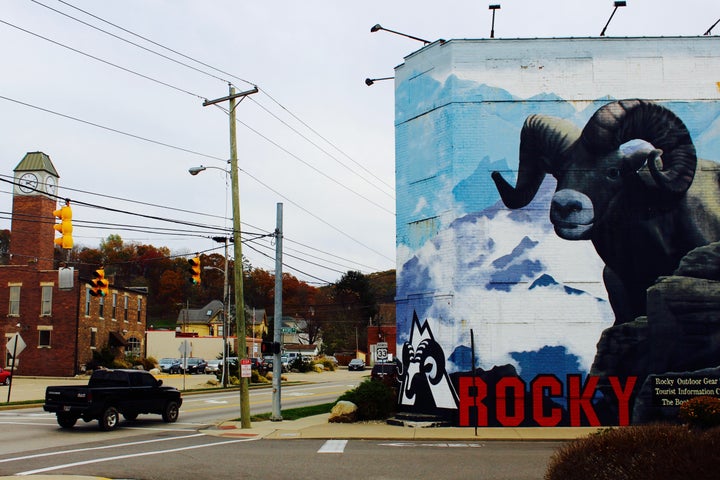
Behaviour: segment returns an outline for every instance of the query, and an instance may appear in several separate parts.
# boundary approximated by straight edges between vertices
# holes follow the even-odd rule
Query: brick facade
[[[80,279],[77,270],[72,272],[72,285],[60,289],[60,270],[53,270],[55,223],[53,212],[56,208],[56,202],[45,194],[33,192],[22,194],[15,192],[13,199],[13,211],[10,250],[11,264],[0,266],[0,318],[4,318],[0,323],[0,367],[10,367],[15,344],[13,340],[16,333],[26,346],[17,358],[15,375],[71,376],[81,372],[92,359],[94,351],[110,346],[118,356],[131,349],[140,355],[144,353],[147,295],[142,292],[110,285],[110,294],[105,298],[89,296],[89,279]]]

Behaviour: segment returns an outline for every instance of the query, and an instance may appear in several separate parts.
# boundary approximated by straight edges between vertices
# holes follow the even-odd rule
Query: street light
[[[367,78],[365,79],[365,83],[367,86],[371,86],[372,85],[376,82],[378,81],[391,80],[395,78],[393,77],[384,77],[380,78],[373,78],[375,79]]]
[[[223,367],[221,383],[223,387],[227,387],[227,343],[228,311],[229,292],[228,275],[228,266],[227,237],[213,237],[216,241],[221,238],[225,244],[225,268],[223,269],[212,266],[204,266],[202,270],[217,270],[223,272],[224,277],[223,298],[223,322],[222,326],[223,330],[222,335],[223,340],[222,363]]]
[[[602,30],[600,34],[600,36],[605,36],[605,32],[616,11],[619,7],[625,7],[627,3],[626,1],[615,1],[614,4],[614,8],[612,13],[606,24]]]
[[[399,32],[382,27],[379,23],[370,28],[372,33],[382,30],[402,36],[415,40],[420,41],[427,45],[431,43],[430,41],[417,37]]]

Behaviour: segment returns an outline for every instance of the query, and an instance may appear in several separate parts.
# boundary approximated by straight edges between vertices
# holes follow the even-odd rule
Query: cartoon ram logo
[[[697,158],[695,148],[686,126],[672,111],[658,104],[641,100],[625,100],[609,103],[597,110],[582,130],[565,119],[533,114],[526,119],[521,132],[517,182],[514,188],[497,171],[491,174],[504,204],[510,209],[523,208],[533,199],[545,175],[551,173],[557,180],[557,187],[550,206],[550,219],[558,236],[570,240],[591,240],[605,266],[603,276],[617,324],[629,322],[646,313],[646,290],[660,276],[671,275],[688,251],[720,239],[720,201],[719,164]]]

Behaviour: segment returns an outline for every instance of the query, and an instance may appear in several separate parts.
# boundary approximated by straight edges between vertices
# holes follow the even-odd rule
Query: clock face
[[[56,190],[56,181],[54,177],[47,176],[45,182],[45,189],[48,194],[53,195],[55,194]]]
[[[19,188],[22,192],[26,193],[30,193],[36,191],[38,184],[38,179],[36,175],[32,173],[24,173],[19,179]]]

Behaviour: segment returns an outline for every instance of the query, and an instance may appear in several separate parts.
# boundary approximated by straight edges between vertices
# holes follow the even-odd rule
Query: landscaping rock
[[[328,418],[329,423],[354,423],[357,419],[357,413],[358,407],[354,403],[347,401],[338,401],[336,405],[332,409]]]

